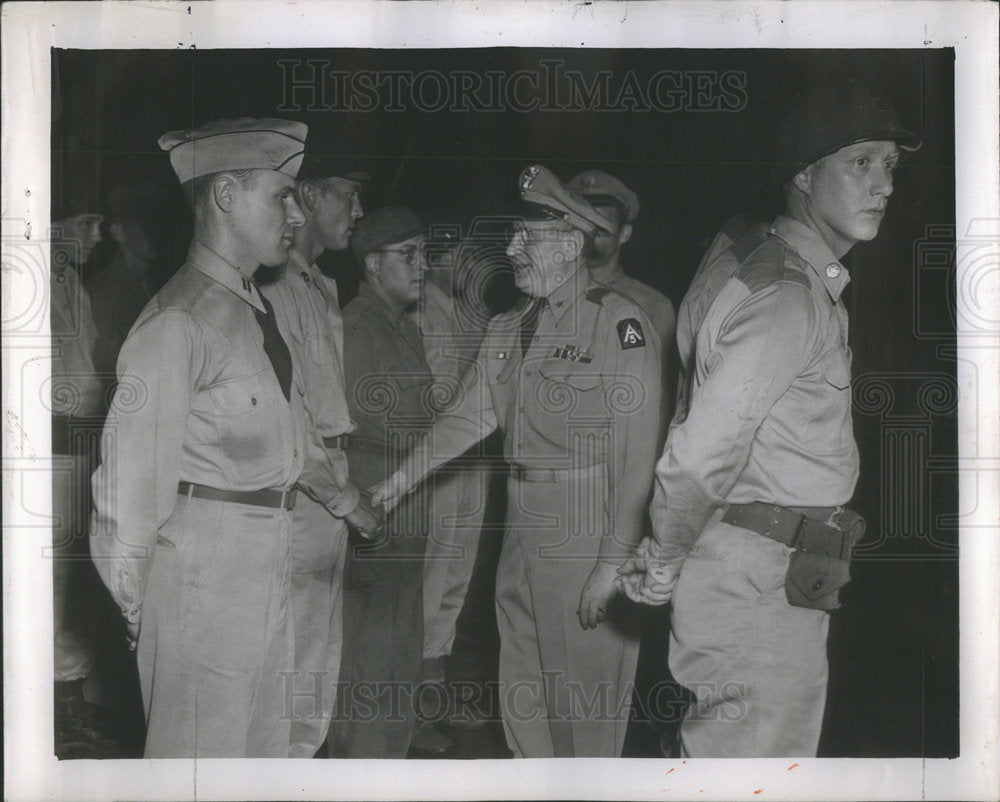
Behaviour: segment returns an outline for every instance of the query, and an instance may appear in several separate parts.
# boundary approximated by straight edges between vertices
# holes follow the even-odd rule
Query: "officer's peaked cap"
[[[617,177],[599,170],[588,170],[573,177],[566,184],[567,189],[579,195],[595,206],[613,205],[620,207],[627,222],[633,222],[638,214],[640,207],[639,199],[636,193],[630,189]]]
[[[528,219],[558,219],[590,236],[594,236],[599,231],[606,233],[613,233],[613,225],[586,200],[565,187],[550,170],[540,165],[533,165],[525,168],[521,173],[518,184],[522,200],[521,209],[522,216]]]

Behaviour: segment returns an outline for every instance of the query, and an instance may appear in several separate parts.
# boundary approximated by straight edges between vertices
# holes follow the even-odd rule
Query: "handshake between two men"
[[[684,557],[664,558],[655,540],[648,537],[643,539],[635,551],[616,570],[613,579],[614,588],[610,593],[605,592],[595,601],[587,597],[596,592],[587,586],[583,589],[579,614],[584,628],[592,628],[603,619],[606,605],[615,592],[621,592],[634,602],[658,607],[669,602],[679,576]],[[412,489],[404,472],[396,471],[387,479],[370,488],[370,497],[361,514],[378,515],[380,523],[406,493]],[[357,508],[362,510],[362,501]]]

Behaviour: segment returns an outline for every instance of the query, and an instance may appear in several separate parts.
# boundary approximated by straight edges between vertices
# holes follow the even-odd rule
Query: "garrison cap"
[[[773,184],[779,186],[810,164],[847,146],[866,141],[894,141],[902,151],[914,151],[920,147],[920,136],[903,127],[897,108],[881,93],[852,79],[828,82],[797,93],[790,99],[778,120],[771,142],[770,164]]]
[[[358,260],[362,262],[367,255],[385,246],[404,241],[425,232],[427,227],[421,217],[410,208],[403,206],[385,206],[377,209],[361,217],[356,224],[351,240],[351,248]]]
[[[633,222],[638,214],[640,207],[639,199],[636,193],[630,189],[618,178],[600,170],[588,170],[573,177],[566,184],[567,189],[581,196],[595,206],[615,205],[621,209],[627,222]]]
[[[308,128],[304,123],[274,118],[241,118],[236,120],[216,120],[195,129],[172,131],[161,136],[158,141],[160,148],[169,152],[171,165],[182,184],[205,175],[234,170],[261,169],[279,171],[295,179],[302,162]]]
[[[588,201],[566,188],[550,170],[540,165],[532,165],[522,171],[519,178],[519,186],[524,214],[527,219],[559,219],[590,236],[594,236],[599,230],[605,233],[613,233],[613,226],[606,218],[596,211]]]

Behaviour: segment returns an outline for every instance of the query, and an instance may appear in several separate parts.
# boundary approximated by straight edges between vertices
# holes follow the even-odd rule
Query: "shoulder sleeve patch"
[[[644,347],[646,343],[645,337],[640,322],[634,318],[625,318],[617,323],[617,331],[622,349],[626,350],[631,348]]]
[[[585,294],[586,300],[596,304],[602,304],[604,298],[612,292],[610,288],[595,286],[588,289]]]

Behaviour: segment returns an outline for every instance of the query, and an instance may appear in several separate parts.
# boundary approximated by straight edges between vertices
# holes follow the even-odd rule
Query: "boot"
[[[100,721],[103,709],[86,702],[83,693],[83,678],[75,680],[54,683],[55,754],[57,758],[106,758],[118,756],[120,752],[118,745],[107,733],[108,727],[106,721]]]

